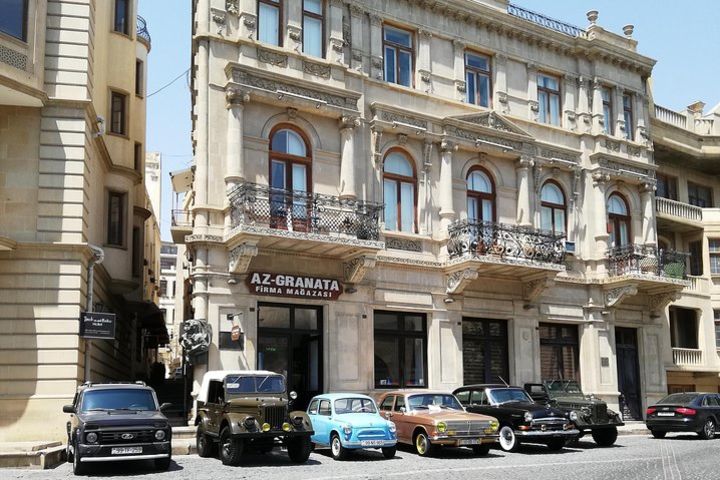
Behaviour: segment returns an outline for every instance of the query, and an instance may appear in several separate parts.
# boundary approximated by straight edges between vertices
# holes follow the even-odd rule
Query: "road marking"
[[[582,461],[578,462],[559,462],[528,464],[506,465],[480,466],[478,467],[466,467],[452,468],[452,472],[463,472],[504,469],[522,467],[524,468],[529,467],[533,468],[542,467],[552,467],[574,465],[588,465],[599,464],[618,463],[617,459],[611,460]],[[375,476],[386,478],[387,477],[398,477],[432,473],[448,473],[448,467],[433,469],[427,469],[411,471],[372,474],[368,473],[347,475],[341,476],[335,475],[327,477],[313,477],[314,480],[331,480],[341,478],[345,479],[356,478],[371,478]],[[651,457],[624,459],[623,462],[646,462],[659,460],[664,461],[665,455],[657,457]]]

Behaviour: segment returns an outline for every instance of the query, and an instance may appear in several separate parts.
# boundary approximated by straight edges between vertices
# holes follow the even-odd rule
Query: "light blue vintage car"
[[[315,396],[310,402],[307,412],[311,420],[315,434],[311,437],[311,441],[318,446],[329,446],[334,459],[339,460],[346,458],[349,449],[374,448],[380,448],[385,458],[391,458],[395,456],[397,439],[395,424],[380,416],[376,403],[370,396],[353,393],[336,393]]]

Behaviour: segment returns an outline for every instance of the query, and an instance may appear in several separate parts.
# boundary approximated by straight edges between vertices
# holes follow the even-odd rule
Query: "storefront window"
[[[427,354],[426,345],[427,328],[425,315],[394,312],[375,312],[374,336],[375,370],[375,382],[376,388],[390,388],[423,387],[427,386],[426,365]]]
[[[579,358],[578,331],[576,326],[556,324],[539,323],[541,359],[541,374],[543,380],[554,380],[558,379],[579,381]]]

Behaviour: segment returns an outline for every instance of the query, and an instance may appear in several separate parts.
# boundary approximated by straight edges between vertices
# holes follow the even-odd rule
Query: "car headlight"
[[[86,435],[86,441],[89,443],[96,443],[98,439],[98,437],[97,433],[92,432],[87,434]]]
[[[577,412],[575,411],[571,411],[569,415],[569,419],[574,422],[578,421],[578,419],[579,417]]]
[[[532,413],[528,412],[527,411],[524,415],[524,421],[526,422],[530,422],[533,420],[533,416]]]
[[[349,425],[344,425],[343,427],[343,431],[345,435],[350,435],[352,432],[352,427]]]
[[[440,433],[445,433],[447,429],[447,424],[444,422],[438,422],[436,426],[436,430]]]
[[[287,432],[291,431],[292,428],[290,424],[291,423],[285,422],[282,425],[282,430],[286,432]]]
[[[394,422],[388,422],[388,427],[390,432],[395,433],[396,431],[396,426]]]
[[[499,422],[496,420],[491,420],[489,423],[489,430],[490,430],[494,433],[495,431],[496,433],[499,428]]]
[[[271,427],[269,423],[263,423],[262,426],[262,430],[263,432],[267,432],[270,431]]]
[[[156,440],[161,441],[165,439],[166,437],[166,432],[163,430],[157,430],[154,435]]]

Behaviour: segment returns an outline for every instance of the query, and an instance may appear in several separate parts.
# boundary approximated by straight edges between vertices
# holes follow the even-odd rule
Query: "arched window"
[[[493,179],[488,172],[480,167],[473,167],[468,174],[466,179],[467,187],[467,215],[469,220],[484,221],[495,221],[495,191]]]
[[[275,192],[270,197],[272,222],[274,228],[288,228],[302,230],[307,228],[308,216],[307,193],[312,191],[311,176],[312,158],[308,140],[302,132],[289,125],[280,125],[273,130],[270,135],[269,172],[270,186]],[[277,192],[281,190],[286,192]]]
[[[566,232],[566,205],[565,196],[560,186],[550,179],[543,186],[541,190],[541,229],[564,235]]]
[[[410,160],[402,150],[391,150],[385,156],[383,173],[384,187],[385,217],[386,229],[407,232],[415,232],[416,188],[415,172]]]
[[[611,247],[622,247],[630,244],[630,217],[627,203],[623,197],[617,193],[612,193],[608,199],[607,205],[608,217],[608,228],[610,236],[610,243]]]

